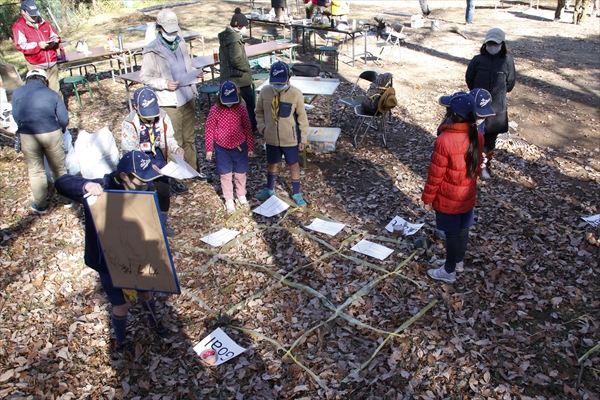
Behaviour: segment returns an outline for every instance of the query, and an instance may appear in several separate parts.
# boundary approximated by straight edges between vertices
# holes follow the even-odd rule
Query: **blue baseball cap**
[[[441,96],[439,100],[440,104],[447,107],[451,108],[455,113],[465,119],[469,118],[468,114],[475,111],[475,100],[471,94],[464,92],[457,92],[450,96]]]
[[[35,2],[31,0],[23,0],[21,4],[21,9],[25,11],[31,16],[40,16],[39,11],[37,6]]]
[[[153,168],[151,159],[144,153],[137,150],[133,150],[123,155],[117,166],[117,172],[123,172],[127,174],[133,174],[135,177],[144,182],[148,182],[153,180],[162,176],[162,175]]]
[[[475,100],[475,111],[478,117],[482,118],[495,115],[495,113],[492,107],[492,99],[491,95],[487,90],[479,88],[475,88],[469,92]]]
[[[135,105],[137,109],[138,114],[142,117],[147,118],[153,118],[159,116],[160,112],[157,97],[154,91],[149,87],[145,86],[138,89],[134,92],[133,100]]]
[[[238,92],[237,87],[232,81],[227,80],[222,82],[219,91],[219,99],[223,105],[229,105],[239,103],[240,100]]]
[[[290,71],[288,65],[280,61],[278,61],[271,66],[269,84],[276,83],[282,83],[284,84],[288,82],[290,74]]]

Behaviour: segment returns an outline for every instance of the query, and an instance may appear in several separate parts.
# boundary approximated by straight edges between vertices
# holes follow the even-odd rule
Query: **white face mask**
[[[275,92],[280,92],[287,89],[290,86],[287,84],[281,84],[273,83],[271,85]]]
[[[167,41],[169,42],[173,42],[176,40],[177,36],[177,32],[172,32],[174,33],[169,34],[165,32],[161,32],[162,37]]]
[[[498,54],[500,51],[502,46],[503,45],[490,42],[486,43],[486,49],[489,54],[494,55]]]

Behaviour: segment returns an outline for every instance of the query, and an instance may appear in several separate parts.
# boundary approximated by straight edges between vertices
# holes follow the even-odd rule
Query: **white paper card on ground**
[[[175,162],[171,161],[164,167],[160,170],[162,174],[176,179],[189,179],[195,177],[200,174],[195,170],[181,157],[174,153],[171,153],[172,156]]]
[[[590,217],[584,217],[582,216],[581,218],[592,226],[597,227],[600,222],[600,214],[596,214],[598,215],[588,216]]]
[[[383,260],[389,256],[394,250],[383,246],[363,239],[350,249],[361,253],[378,259]]]
[[[258,207],[253,210],[253,212],[267,217],[271,217],[280,213],[286,210],[289,206],[288,204],[277,197],[277,196],[273,195],[267,200]]]
[[[236,237],[239,233],[239,231],[231,230],[224,228],[217,232],[213,233],[201,238],[202,241],[208,244],[213,246],[218,247],[222,246],[230,241]]]
[[[319,232],[334,236],[342,230],[346,226],[343,223],[331,222],[316,218],[315,219],[310,225],[306,226],[306,228]]]
[[[407,236],[415,234],[424,224],[423,223],[419,224],[414,224],[410,223],[399,216],[395,216],[393,220],[386,226],[386,231],[393,232],[394,230],[399,231],[404,235]]]
[[[219,328],[217,328],[193,348],[196,353],[202,358],[202,361],[209,365],[216,366],[228,361],[245,351],[245,349],[237,344],[223,331]]]

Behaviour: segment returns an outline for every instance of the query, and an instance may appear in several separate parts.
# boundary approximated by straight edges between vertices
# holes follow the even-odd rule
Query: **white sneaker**
[[[427,272],[430,277],[437,280],[440,280],[447,283],[454,283],[456,280],[456,276],[455,272],[449,273],[446,272],[444,266],[439,267],[441,268],[435,269],[429,269]]]
[[[244,206],[248,204],[248,203],[247,199],[245,195],[241,196],[238,196],[238,200],[241,206]]]
[[[457,263],[456,262],[455,272],[464,272],[464,261],[462,261]],[[446,261],[445,259],[441,259],[434,262],[434,264],[440,266],[444,266]]]
[[[235,212],[236,211],[233,199],[230,199],[226,200],[225,204],[227,212],[231,214]]]
[[[483,169],[480,177],[482,180],[486,180],[491,178],[491,176],[487,168]]]

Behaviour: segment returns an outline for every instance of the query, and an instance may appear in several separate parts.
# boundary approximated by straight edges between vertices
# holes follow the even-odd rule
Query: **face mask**
[[[142,191],[148,191],[149,186],[148,183],[143,183],[139,185],[134,183],[131,179],[127,179],[129,180],[123,182],[127,188],[127,189],[131,190]]]
[[[155,122],[156,118],[157,117],[155,117],[148,119],[145,118],[139,115],[140,121],[147,125],[151,125]]]
[[[280,92],[287,89],[290,86],[287,84],[272,83],[271,85],[274,91],[279,92]]]
[[[38,16],[30,16],[26,11],[24,14],[25,19],[29,22],[33,24],[37,23],[38,21]]]
[[[177,36],[177,32],[176,32],[169,34],[165,32],[161,32],[162,37],[167,41],[169,42],[173,42],[176,40]]]
[[[500,51],[502,46],[499,44],[486,43],[486,49],[489,54],[494,55],[498,54]]]

